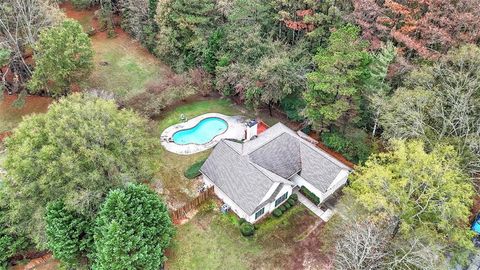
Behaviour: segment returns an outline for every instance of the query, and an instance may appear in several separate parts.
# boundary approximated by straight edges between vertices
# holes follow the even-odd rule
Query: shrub
[[[195,95],[199,93],[203,95],[207,95],[211,89],[209,73],[199,70],[193,70],[186,74],[176,74],[148,85],[145,91],[131,97],[124,102],[126,106],[148,117],[152,117],[159,116],[165,108],[179,101]]]
[[[363,163],[368,157],[372,151],[373,147],[369,141],[368,135],[365,131],[358,129],[352,129],[346,130],[345,135],[337,132],[329,132],[322,133],[321,138],[325,145],[334,150],[340,153],[347,159],[353,162],[358,163]]]
[[[286,209],[285,205],[282,205],[278,208],[283,212],[287,211],[286,210]]]
[[[298,201],[298,195],[297,194],[293,194],[289,197],[289,201],[291,198],[294,202]]]
[[[203,160],[198,161],[193,164],[185,171],[184,176],[189,179],[193,179],[201,175],[200,170],[200,169],[205,161],[205,159],[201,159]]]
[[[240,218],[238,222],[239,224],[240,225],[241,225],[245,223],[247,221],[243,218],[241,218],[241,220]]]
[[[292,205],[288,202],[287,202],[283,205],[287,208],[285,209],[290,209]]]
[[[296,201],[294,199],[290,198],[286,201],[292,206],[295,205]]]
[[[294,121],[302,121],[306,118],[302,115],[302,111],[304,110],[306,103],[303,98],[299,97],[299,95],[297,94],[291,94],[280,101],[280,104],[283,110],[286,114],[288,118]]]
[[[319,197],[318,197],[306,188],[307,187],[302,186],[300,190],[300,192],[304,195],[311,201],[315,204],[317,205],[321,202],[320,201]]]
[[[251,236],[253,235],[255,231],[255,227],[250,223],[249,222],[245,222],[240,226],[240,230],[242,234],[242,235],[246,237]]]
[[[282,216],[283,212],[278,208],[273,211],[273,215],[274,217],[278,217]]]

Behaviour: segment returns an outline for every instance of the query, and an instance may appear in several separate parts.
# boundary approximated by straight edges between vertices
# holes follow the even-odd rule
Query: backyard
[[[200,181],[187,179],[184,175],[185,170],[191,165],[199,160],[204,159],[210,154],[211,150],[191,155],[180,155],[169,152],[162,148],[159,150],[158,165],[158,171],[156,179],[152,185],[155,190],[164,196],[170,208],[179,208],[197,195],[197,189],[200,185]],[[234,105],[228,99],[212,99],[198,98],[201,100],[195,101],[188,101],[178,105],[167,111],[160,117],[152,121],[152,127],[155,137],[159,138],[162,131],[166,128],[177,123],[181,122],[181,115],[184,115],[188,120],[199,115],[211,112],[221,113],[227,115],[244,115],[240,108]]]
[[[238,227],[238,218],[232,214],[223,215],[218,212],[218,207],[210,202],[204,204],[200,211],[188,222],[178,226],[176,236],[167,255],[168,259],[167,264],[168,269],[223,269],[227,267],[231,269],[277,269],[281,267],[291,269],[324,269],[329,262],[326,256],[314,255],[321,246],[320,233],[323,225],[304,206],[298,205],[280,218],[268,218],[262,222],[254,237],[248,238],[241,236]],[[116,38],[108,38],[103,31],[91,37],[95,53],[93,73],[88,81],[81,88],[97,88],[112,92],[121,100],[142,92],[148,85],[171,75],[172,71],[121,30],[116,29],[117,34]],[[204,159],[210,154],[211,150],[191,155],[179,155],[171,153],[160,147],[157,152],[157,174],[150,185],[165,199],[169,209],[177,209],[197,196],[201,183],[200,179],[187,179],[184,175],[186,169],[197,161]],[[196,96],[176,103],[163,111],[161,115],[149,121],[153,137],[159,138],[164,129],[181,121],[181,114],[189,119],[202,114],[213,112],[229,115],[241,115],[247,118],[259,116],[270,126],[280,121],[288,124],[282,116],[270,116],[266,111],[254,112],[217,96],[207,97]],[[11,105],[17,97],[5,96],[0,105],[0,133],[11,130],[16,127],[24,115],[46,112],[52,99],[34,96],[26,96],[24,106],[17,108]],[[61,5],[68,17],[79,20],[87,31],[97,23],[93,15],[93,10],[75,11],[67,4]],[[51,259],[45,265],[45,269],[57,269],[58,261]],[[6,153],[0,146],[0,169]]]

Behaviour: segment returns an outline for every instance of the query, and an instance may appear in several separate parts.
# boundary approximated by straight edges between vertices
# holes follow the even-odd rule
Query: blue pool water
[[[182,145],[194,143],[195,144],[204,144],[209,142],[216,136],[226,131],[228,127],[227,121],[217,117],[209,117],[211,118],[206,118],[200,121],[197,125],[192,128],[178,131],[173,134],[172,138],[175,143]]]

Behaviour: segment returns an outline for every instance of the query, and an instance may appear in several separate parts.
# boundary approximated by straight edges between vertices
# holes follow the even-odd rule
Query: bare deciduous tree
[[[40,31],[46,27],[52,26],[63,19],[63,14],[58,8],[56,2],[48,0],[4,0],[0,5],[0,48],[8,49],[11,53],[9,64],[10,69],[19,76],[20,81],[23,82],[31,76],[32,71],[25,58],[27,50],[31,48],[38,38]]]
[[[442,247],[430,244],[428,239],[423,239],[419,236],[415,235],[406,240],[402,239],[396,235],[396,222],[375,223],[369,220],[364,220],[360,221],[349,218],[350,221],[343,225],[349,228],[340,235],[336,247],[336,252],[334,260],[335,269],[342,270],[372,270],[383,269],[412,269],[433,270],[446,269],[445,260],[438,254],[442,254]]]
[[[336,246],[335,265],[335,269],[344,270],[367,270],[386,269],[386,259],[389,255],[388,248],[391,230],[381,228],[372,222],[366,221],[356,222],[351,223],[348,230],[344,232],[343,236]]]
[[[389,102],[385,102],[383,109],[386,113],[380,117],[380,122],[384,130],[383,136],[387,138],[420,138],[432,145],[439,142],[447,142],[454,145],[463,158],[473,176],[480,171],[480,48],[473,45],[466,45],[458,49],[451,51],[432,66],[425,65],[413,71],[405,81],[407,87],[398,89]]]

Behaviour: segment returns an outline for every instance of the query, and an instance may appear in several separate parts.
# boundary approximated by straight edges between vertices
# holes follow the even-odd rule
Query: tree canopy
[[[355,9],[352,15],[357,24],[362,27],[364,37],[373,43],[374,48],[391,38],[407,50],[401,50],[403,54],[410,58],[416,55],[426,58],[434,58],[460,44],[477,42],[480,38],[480,23],[474,15],[480,13],[480,6],[476,0],[462,0],[458,1],[440,0],[426,1],[416,0],[406,1],[390,0],[386,1],[364,0],[353,1]]]
[[[348,25],[339,29],[331,34],[327,48],[320,48],[314,58],[316,66],[316,71],[307,74],[309,86],[304,96],[306,101],[305,115],[308,119],[318,130],[322,130],[333,124],[338,124],[338,121],[352,118],[358,110],[358,94],[361,86],[362,78],[366,77],[367,67],[370,57],[366,51],[367,43],[363,41],[359,38],[360,29],[352,25]]]
[[[27,117],[6,141],[7,155],[4,166],[9,175],[3,184],[6,194],[2,202],[8,205],[6,217],[14,232],[27,234],[41,248],[46,243],[44,227],[45,208],[50,201],[63,200],[65,208],[91,218],[110,189],[124,185],[129,182],[146,181],[152,176],[151,157],[157,144],[147,133],[145,121],[136,114],[128,110],[118,110],[115,103],[85,95],[73,94],[51,105],[47,113]]]
[[[406,142],[402,141],[392,141],[389,152],[377,154],[369,158],[365,165],[357,168],[351,180],[351,185],[346,188],[346,196],[352,196],[356,203],[365,209],[372,220],[386,221],[396,224],[392,232],[392,237],[403,241],[413,238],[419,238],[426,246],[441,247],[443,253],[438,256],[450,253],[460,260],[474,248],[471,239],[473,233],[468,226],[468,219],[475,191],[467,175],[462,172],[458,156],[452,146],[437,146],[432,151],[426,152],[424,143],[417,141]]]
[[[26,59],[30,55],[30,51],[38,39],[41,31],[50,27],[56,25],[62,21],[64,17],[63,13],[59,9],[56,1],[46,0],[3,0],[0,4],[0,49],[8,49],[11,53],[9,59],[9,70],[17,75],[21,82],[25,82],[32,76],[32,69],[31,64]]]
[[[86,79],[91,73],[93,68],[93,52],[90,39],[87,34],[83,32],[82,26],[77,22],[73,20],[65,20],[61,25],[46,29],[41,32],[38,42],[35,45],[35,55],[34,55],[36,66],[28,86],[34,93],[45,92],[51,96],[57,97],[62,96],[70,92],[70,87],[72,83],[79,83]]]
[[[480,114],[480,48],[474,45],[466,45],[450,52],[432,65],[425,64],[412,71],[405,80],[405,86],[396,90],[391,99],[385,102],[382,108],[383,112],[380,118],[380,123],[384,130],[383,137],[388,138],[414,138],[423,140],[430,145],[434,145],[438,143],[447,142],[454,145],[472,174],[480,171],[480,148],[478,142],[480,138],[480,128],[479,124]]]
[[[93,236],[92,225],[90,220],[72,210],[67,209],[62,201],[58,200],[47,204],[45,219],[46,225],[47,245],[48,249],[52,251],[53,257],[59,260],[65,265],[69,267],[77,266],[82,256],[88,252],[91,252],[93,245]]]
[[[165,260],[164,251],[169,244],[174,232],[173,226],[165,204],[156,193],[144,185],[135,185],[131,184],[124,188],[111,191],[108,195],[97,217],[94,237],[95,241],[95,261],[92,269],[99,270],[141,269],[150,270],[158,270]]]

